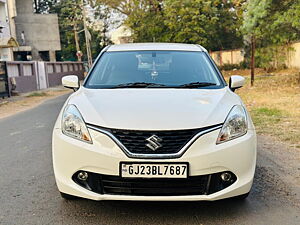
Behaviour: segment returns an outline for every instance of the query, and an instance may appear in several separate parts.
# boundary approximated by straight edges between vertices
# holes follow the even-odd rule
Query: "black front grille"
[[[187,179],[155,179],[127,178],[123,178],[115,176],[102,176],[103,192],[105,194],[113,194],[145,196],[161,196],[184,195],[202,195],[206,193],[207,187],[208,175],[203,176],[191,177]]]
[[[112,134],[126,147],[129,152],[137,154],[168,154],[177,153],[197,134],[202,131],[204,131],[214,127],[219,126],[217,125],[203,128],[193,129],[180,130],[162,131],[144,131],[130,130],[114,129],[110,129],[104,128]],[[161,139],[160,144],[162,146],[154,151],[150,149],[150,148],[146,146],[149,142],[145,139],[147,139],[153,135],[155,135]]]
[[[88,179],[84,181],[78,179],[79,170],[73,175],[72,179],[79,185],[96,193],[102,194],[121,195],[144,196],[168,196],[201,195],[208,195],[217,192],[226,188],[233,184],[238,179],[232,172],[226,171],[232,175],[232,179],[229,181],[222,181],[221,176],[222,172],[218,173],[196,176],[191,176],[187,178],[123,178],[119,176],[104,175],[88,172]]]

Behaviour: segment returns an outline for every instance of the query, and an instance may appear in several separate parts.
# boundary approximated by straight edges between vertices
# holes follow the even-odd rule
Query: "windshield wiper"
[[[131,83],[126,83],[117,85],[111,88],[140,88],[157,87],[165,87],[166,85],[154,83],[138,82],[135,82]]]
[[[191,82],[193,83],[189,83],[177,86],[177,88],[192,88],[205,87],[218,85],[216,83],[202,82]]]

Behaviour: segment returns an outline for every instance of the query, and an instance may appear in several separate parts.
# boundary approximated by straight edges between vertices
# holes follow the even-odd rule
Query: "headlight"
[[[242,106],[238,105],[237,105],[232,108],[227,117],[220,132],[217,140],[217,144],[218,144],[237,138],[246,134],[248,129],[247,122],[247,118],[245,110]]]
[[[76,139],[84,141],[92,144],[92,140],[89,133],[85,123],[80,113],[76,107],[75,105],[68,105],[65,109],[63,114],[62,121],[62,132],[66,135]]]

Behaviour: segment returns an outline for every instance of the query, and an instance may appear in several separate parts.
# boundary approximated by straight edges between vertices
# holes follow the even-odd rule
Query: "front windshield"
[[[182,87],[209,88],[216,88],[223,87],[223,84],[219,76],[209,60],[208,56],[203,52],[173,51],[125,51],[120,52],[105,52],[97,63],[85,84],[85,87],[90,88],[111,88],[142,87],[151,87],[155,88],[159,87],[170,88]]]

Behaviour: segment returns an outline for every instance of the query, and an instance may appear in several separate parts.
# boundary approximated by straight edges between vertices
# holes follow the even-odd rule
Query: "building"
[[[18,42],[20,46],[19,48],[14,48],[14,56],[16,60],[20,59],[24,59],[25,55],[31,54],[33,60],[56,61],[56,51],[61,50],[60,37],[59,31],[58,18],[57,14],[33,14],[33,0],[9,0],[15,2],[16,8],[16,15],[13,19],[15,24],[16,31],[15,35]]]
[[[33,0],[0,0],[0,5],[6,5],[6,15],[5,17],[6,25],[9,25],[10,29],[6,29],[5,32],[6,37],[11,43],[12,48],[10,48],[13,56],[8,59],[9,60],[23,61],[32,60],[56,61],[56,52],[61,50],[60,38],[58,20],[58,16],[55,14],[37,14],[33,13]],[[2,11],[0,15],[2,22]]]
[[[18,46],[17,42],[11,36],[11,32],[9,20],[9,16],[7,0],[0,0],[0,61],[12,61],[13,59],[13,47],[14,47]]]
[[[132,43],[132,33],[131,29],[127,27],[124,25],[121,26],[115,30],[111,32],[111,39],[114,44],[121,44],[128,43]]]

